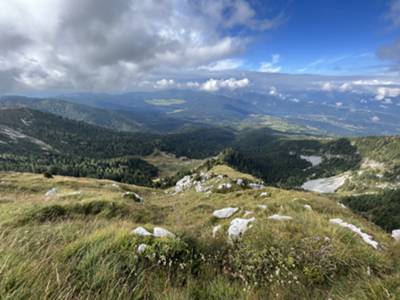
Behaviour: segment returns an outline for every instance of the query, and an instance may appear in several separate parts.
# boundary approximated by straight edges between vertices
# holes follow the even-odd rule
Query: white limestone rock
[[[322,162],[322,158],[323,157],[314,155],[308,156],[304,155],[300,155],[300,158],[309,162],[312,166],[313,167],[320,165]]]
[[[137,248],[137,252],[138,254],[142,254],[149,246],[146,244],[140,244]]]
[[[211,180],[211,174],[207,172],[202,172],[200,173],[201,181],[204,182],[205,182],[209,180],[210,178]]]
[[[395,240],[400,241],[400,229],[397,229],[392,231],[392,236]]]
[[[257,207],[264,210],[267,209],[267,205],[263,204],[259,204],[258,206],[257,204]]]
[[[252,189],[256,190],[261,189],[265,187],[263,184],[253,183],[249,183],[249,187]]]
[[[242,186],[244,183],[243,179],[239,178],[238,178],[236,182],[237,185]]]
[[[200,183],[202,182],[197,182],[195,186],[195,188],[196,192],[201,193],[206,192],[207,190],[207,188]]]
[[[254,217],[249,219],[239,218],[235,218],[235,219],[231,221],[230,226],[228,230],[228,235],[231,240],[236,240],[240,239],[243,234],[251,227],[248,225],[256,220]]]
[[[294,219],[290,216],[287,216],[276,214],[273,215],[268,217],[268,219],[278,221],[284,221],[290,220]]]
[[[132,231],[132,233],[140,236],[151,236],[152,234],[145,229],[146,228],[140,227],[138,227]]]
[[[215,238],[217,233],[222,227],[222,225],[217,225],[215,226],[214,226],[212,230],[212,234],[213,238]]]
[[[137,194],[138,193],[132,192],[125,192],[123,195],[124,198],[128,198],[132,199],[136,202],[140,203],[144,203],[144,198]]]
[[[370,235],[366,233],[362,232],[362,230],[358,227],[352,224],[344,222],[342,219],[338,218],[334,219],[330,219],[329,223],[330,222],[332,224],[338,225],[342,227],[350,229],[352,231],[360,236],[363,240],[363,241],[371,246],[376,249],[378,249],[379,243],[376,241],[372,239],[374,238]]]
[[[49,190],[48,190],[45,195],[46,198],[51,198],[57,196],[58,192],[58,189],[57,188],[53,188]]]
[[[232,184],[230,183],[222,183],[224,184],[220,184],[218,187],[218,190],[230,190],[232,188]]]
[[[153,236],[156,237],[160,237],[160,238],[164,237],[168,237],[172,238],[176,236],[175,235],[169,231],[163,228],[159,227],[154,227],[153,232]]]
[[[114,183],[111,185],[114,189],[115,188],[120,189],[120,186],[118,184]]]
[[[260,197],[268,197],[269,196],[267,192],[262,192],[260,195]]]
[[[175,192],[178,193],[182,192],[192,187],[193,183],[191,176],[187,175],[188,176],[185,176],[176,183],[175,188]]]
[[[307,210],[312,211],[312,207],[310,205],[306,204],[305,203],[303,207]]]
[[[220,219],[228,218],[232,216],[234,214],[239,210],[239,208],[227,207],[229,208],[225,208],[218,210],[217,210],[213,212],[213,216]]]

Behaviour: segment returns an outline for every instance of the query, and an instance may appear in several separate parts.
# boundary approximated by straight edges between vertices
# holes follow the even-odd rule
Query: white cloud
[[[364,79],[360,80],[355,80],[344,82],[319,82],[318,84],[320,89],[327,92],[336,91],[342,92],[363,93],[374,94],[376,100],[385,102],[387,104],[392,104],[392,101],[388,98],[394,98],[400,96],[400,84],[398,81],[383,79]]]
[[[371,120],[374,122],[379,122],[380,120],[381,119],[377,116],[373,116]]]
[[[154,88],[164,89],[174,87],[176,85],[174,80],[172,79],[162,79],[155,82]]]
[[[237,69],[243,65],[243,61],[242,60],[234,59],[226,59],[224,60],[220,60],[204,66],[200,66],[199,69],[207,70],[212,71],[220,71]]]
[[[235,78],[230,78],[228,79],[210,79],[200,85],[200,89],[205,91],[212,92],[219,91],[217,90],[224,89],[235,90],[247,87],[250,83],[249,79],[247,78],[240,79],[236,80]]]
[[[197,82],[189,81],[191,82],[187,82],[186,85],[188,88],[199,88],[200,86],[201,85]]]
[[[392,88],[384,87],[380,87],[377,89],[376,100],[384,100],[387,98],[392,98],[400,96],[400,88]]]
[[[327,82],[322,82],[324,83],[320,83],[320,86],[321,90],[326,91],[334,91],[347,92],[354,91],[353,86],[354,85],[350,82],[339,83]]]
[[[353,86],[354,85],[367,86],[371,86],[388,85],[392,85],[396,84],[396,82],[389,80],[374,79],[370,79],[368,80],[358,80],[352,81]]]
[[[345,92],[354,91],[353,84],[351,83],[346,83],[348,82],[344,83],[339,87],[339,89],[340,91]]]
[[[281,66],[278,65],[280,61],[280,56],[279,54],[276,54],[272,55],[272,58],[270,62],[262,62],[258,70],[260,72],[276,73],[281,71]]]
[[[330,82],[325,82],[321,84],[321,89],[325,91],[331,91],[335,89],[336,88],[335,85],[334,85]]]
[[[248,40],[236,30],[225,30],[229,28],[264,30],[279,25],[279,18],[266,19],[258,16],[251,1],[243,0],[208,0],[190,1],[166,0],[162,1],[150,0],[143,1],[129,0],[1,0],[0,5],[0,72],[12,80],[0,83],[3,92],[18,84],[32,88],[47,89],[63,88],[78,89],[119,89],[128,88],[150,78],[149,74],[161,74],[167,71],[195,70],[200,66],[210,66],[211,70],[233,69],[239,67],[239,61],[230,58],[244,51]]]
[[[277,91],[276,87],[272,86],[270,88],[269,95],[274,96],[278,95],[278,91]]]

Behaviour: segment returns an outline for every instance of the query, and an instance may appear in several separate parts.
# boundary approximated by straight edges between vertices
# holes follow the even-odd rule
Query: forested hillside
[[[57,99],[33,98],[18,96],[2,96],[0,99],[0,109],[21,108],[28,108],[50,113],[64,117],[72,120],[83,121],[87,123],[104,127],[120,131],[124,131],[133,132],[149,130],[144,124],[135,120],[135,118],[129,115],[125,115],[116,111],[102,109]]]
[[[118,132],[84,123],[66,119],[58,116],[25,108],[16,109],[0,110],[0,170],[7,170],[37,172],[49,172],[54,174],[103,178],[132,183],[150,185],[151,179],[157,176],[157,168],[144,161],[141,157],[149,155],[156,149],[171,152],[181,156],[185,156],[193,158],[203,158],[216,155],[231,143],[234,138],[234,134],[224,129],[201,129],[180,134],[160,135]]]

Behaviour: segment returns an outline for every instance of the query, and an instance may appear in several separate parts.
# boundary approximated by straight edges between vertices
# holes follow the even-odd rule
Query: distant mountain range
[[[400,133],[400,107],[394,103],[386,103],[382,101],[377,101],[372,95],[346,92],[302,91],[283,94],[273,90],[269,94],[253,93],[230,93],[220,94],[188,90],[163,90],[150,92],[135,92],[120,94],[99,94],[91,93],[71,94],[54,97],[50,99],[31,98],[18,96],[4,96],[0,98],[0,108],[26,107],[56,114],[71,119],[85,122],[121,131],[163,133],[184,131],[190,129],[211,126],[226,126],[238,129],[245,127],[259,128],[264,127],[270,127],[274,129],[307,132],[315,134],[325,134],[356,136],[379,135],[394,135]]]

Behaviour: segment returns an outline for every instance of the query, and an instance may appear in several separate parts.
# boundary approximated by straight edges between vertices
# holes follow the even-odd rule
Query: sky
[[[223,89],[236,90],[262,84],[266,81],[281,82],[295,79],[300,82],[319,87],[324,90],[345,89],[356,86],[366,86],[386,89],[383,93],[390,96],[400,94],[399,84],[400,66],[400,0],[141,0],[0,0],[0,94],[40,91],[123,91],[143,89],[183,88],[198,89],[213,92]]]

